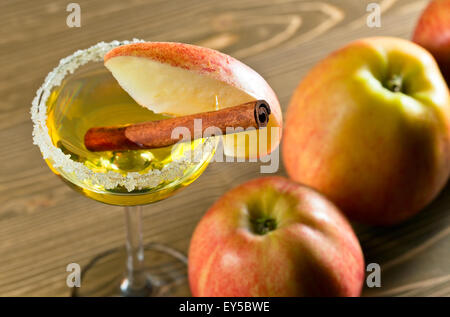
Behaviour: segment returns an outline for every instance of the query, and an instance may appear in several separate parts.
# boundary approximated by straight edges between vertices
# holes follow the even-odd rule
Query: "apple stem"
[[[251,221],[253,225],[253,230],[256,234],[263,235],[275,229],[276,229],[276,221],[273,219],[268,218],[270,219],[254,219]]]
[[[402,77],[398,75],[392,75],[386,84],[386,88],[393,92],[401,92],[402,90]]]

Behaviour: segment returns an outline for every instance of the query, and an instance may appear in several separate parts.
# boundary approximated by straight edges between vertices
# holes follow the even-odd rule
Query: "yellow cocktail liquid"
[[[91,170],[97,173],[115,172],[125,176],[131,172],[142,174],[142,177],[149,177],[144,174],[156,170],[160,170],[185,154],[188,150],[193,152],[196,147],[202,145],[205,141],[201,139],[194,141],[157,149],[116,152],[112,151],[98,152],[91,152],[86,149],[83,141],[84,135],[89,128],[99,126],[113,126],[164,119],[169,117],[155,113],[136,103],[118,84],[110,73],[105,68],[97,68],[93,70],[78,70],[63,81],[61,85],[53,89],[47,103],[47,125],[51,139],[54,145],[70,156],[71,160],[82,163]],[[47,160],[48,166],[74,188],[86,196],[105,203],[116,205],[137,205],[150,203],[167,197],[178,188],[188,185],[200,175],[207,166],[210,156],[204,159],[186,166],[182,172],[182,176],[172,180],[166,180],[154,186],[133,189],[131,192],[123,186],[108,188],[91,182],[89,178],[83,179],[69,173],[65,173],[54,167],[52,160]]]

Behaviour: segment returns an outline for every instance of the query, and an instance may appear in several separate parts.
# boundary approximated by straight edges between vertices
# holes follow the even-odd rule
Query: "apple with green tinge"
[[[433,200],[446,184],[450,169],[450,106],[449,91],[434,59],[425,49],[409,41],[396,38],[379,37],[358,40],[333,53],[315,66],[301,82],[292,96],[286,118],[282,150],[284,166],[292,179],[317,189],[337,205],[350,219],[370,224],[388,225],[400,222],[417,213]]]
[[[190,244],[188,269],[191,291],[194,296],[255,296],[259,297],[274,296],[359,296],[364,278],[364,260],[358,240],[347,220],[334,205],[323,196],[312,189],[282,177],[266,177],[252,180],[233,189],[220,198],[207,212],[196,228]]]
[[[435,0],[430,2],[421,16],[418,22],[413,35],[413,41],[425,48],[434,56],[449,86],[450,82],[450,0]]]

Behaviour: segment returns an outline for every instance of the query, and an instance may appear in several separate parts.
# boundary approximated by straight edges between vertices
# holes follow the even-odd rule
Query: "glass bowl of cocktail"
[[[32,105],[33,137],[50,169],[75,190],[90,198],[107,204],[126,206],[127,248],[107,251],[94,259],[82,269],[81,288],[74,288],[73,295],[88,296],[100,295],[151,296],[176,294],[185,276],[186,257],[181,253],[161,244],[142,245],[141,206],[167,198],[199,177],[213,157],[218,141],[218,137],[202,137],[161,147],[150,147],[119,149],[88,150],[84,143],[87,130],[103,126],[120,127],[137,126],[144,122],[166,122],[171,118],[215,111],[264,98],[270,105],[267,127],[223,136],[225,154],[250,158],[266,154],[278,145],[281,126],[281,113],[276,96],[261,76],[237,60],[216,51],[191,45],[177,43],[145,42],[135,40],[122,42],[100,43],[62,59],[57,67],[49,73],[43,84],[38,90]],[[178,271],[171,275],[170,271],[152,270],[150,260],[159,259],[159,268],[170,262],[177,263]],[[115,264],[125,266],[125,274],[121,273],[119,268],[113,269]],[[253,146],[246,143],[254,135],[257,141]]]

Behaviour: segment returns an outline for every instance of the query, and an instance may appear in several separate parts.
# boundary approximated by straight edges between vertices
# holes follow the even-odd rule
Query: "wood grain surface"
[[[64,57],[78,49],[88,47],[100,41],[140,38],[152,41],[158,40],[187,42],[215,48],[239,58],[263,75],[276,92],[285,112],[291,95],[299,81],[316,62],[349,41],[366,36],[386,35],[410,38],[417,19],[427,0],[396,0],[370,1],[380,3],[382,10],[380,29],[366,26],[366,7],[369,1],[351,1],[240,0],[218,1],[180,0],[77,1],[81,7],[81,28],[69,28],[66,23],[68,1],[45,0],[35,1],[4,1],[0,1],[0,149],[0,296],[67,296],[70,291],[66,285],[66,264],[73,262],[84,264],[97,254],[124,244],[123,209],[92,201],[71,190],[48,169],[37,147],[32,144],[29,108],[35,93],[49,71]],[[426,210],[407,222],[389,229],[355,225],[367,263],[376,262],[382,266],[382,288],[364,288],[363,296],[450,296],[450,185]],[[162,242],[185,252],[196,224],[211,204],[226,191],[241,182],[259,176],[259,166],[255,163],[213,163],[197,181],[175,196],[144,208],[144,241]],[[281,166],[279,174],[286,175]]]

